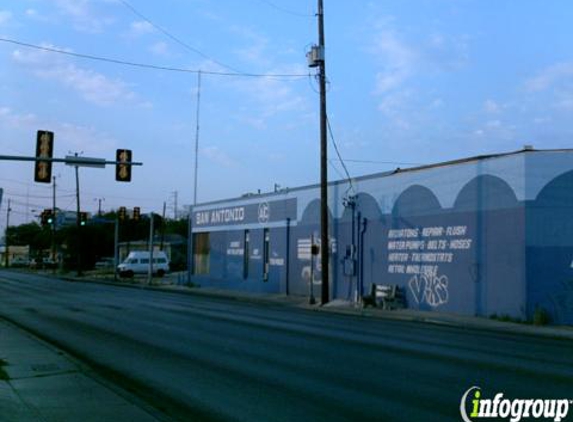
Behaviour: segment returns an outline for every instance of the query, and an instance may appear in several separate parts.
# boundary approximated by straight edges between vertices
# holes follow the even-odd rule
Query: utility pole
[[[98,217],[101,217],[102,213],[102,209],[101,207],[102,201],[105,201],[105,198],[94,198],[94,201],[98,201]]]
[[[79,174],[79,167],[76,163],[75,167],[76,191],[76,210],[77,240],[78,243],[77,248],[77,275],[78,277],[82,276],[81,261],[82,239],[81,231],[80,202],[80,197]],[[76,152],[74,157],[78,157],[78,153]]]
[[[196,118],[195,149],[194,178],[193,204],[189,207],[188,226],[187,259],[187,281],[189,285],[191,281],[193,262],[193,253],[192,249],[193,245],[192,222],[193,210],[197,203],[198,175],[198,161],[199,145],[200,123],[200,111],[201,89],[201,71],[199,71],[197,75],[197,95]]]
[[[319,43],[318,47],[321,54],[321,60],[319,60],[320,113],[320,182],[321,202],[320,213],[321,235],[321,251],[322,282],[321,301],[322,305],[328,303],[330,294],[329,289],[329,254],[328,215],[328,209],[327,190],[328,186],[327,167],[327,125],[326,102],[326,79],[325,56],[324,17],[323,0],[318,0],[318,31]]]
[[[161,231],[160,250],[161,251],[163,251],[165,234],[165,229],[166,223],[165,225],[166,209],[166,203],[164,200],[163,207],[162,218]]]
[[[174,194],[174,219],[177,220],[178,218],[178,191],[175,191]]]
[[[198,160],[199,146],[200,118],[200,110],[201,88],[201,71],[198,72],[197,89],[197,97],[196,120],[195,147],[195,154],[194,177],[194,195],[193,206],[195,206],[197,202],[197,196],[198,174]]]
[[[114,227],[114,281],[117,281],[117,275],[118,271],[117,268],[119,264],[119,253],[118,249],[119,239],[119,217],[120,216],[116,215]]]
[[[9,268],[9,244],[8,231],[10,218],[11,206],[11,199],[8,199],[7,214],[6,228],[5,235],[5,268]]]
[[[152,280],[153,268],[153,250],[154,222],[154,215],[152,211],[150,214],[150,222],[149,245],[149,259],[148,272],[148,276],[147,285],[151,285]]]

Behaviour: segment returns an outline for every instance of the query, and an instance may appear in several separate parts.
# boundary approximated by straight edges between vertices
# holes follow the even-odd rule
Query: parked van
[[[121,277],[132,277],[136,274],[144,274],[148,273],[149,267],[149,259],[150,255],[149,252],[141,251],[135,251],[130,253],[122,263],[118,265],[118,272]],[[169,261],[164,251],[154,251],[153,256],[153,264],[152,269],[153,273],[160,277],[166,274],[169,270]]]

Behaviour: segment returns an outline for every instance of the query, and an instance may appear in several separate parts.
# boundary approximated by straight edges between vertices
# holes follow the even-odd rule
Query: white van
[[[149,259],[150,255],[149,252],[143,251],[135,251],[130,253],[122,263],[118,265],[118,272],[121,277],[132,277],[136,274],[144,274],[148,273],[149,267]],[[166,274],[169,270],[169,261],[164,251],[154,251],[153,256],[153,262],[152,271],[160,277]]]

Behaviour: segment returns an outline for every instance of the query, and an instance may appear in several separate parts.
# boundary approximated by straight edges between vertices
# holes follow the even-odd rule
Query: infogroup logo
[[[462,397],[460,405],[460,412],[464,422],[474,422],[483,418],[491,418],[508,419],[512,422],[518,422],[524,419],[545,419],[557,422],[561,421],[567,417],[570,408],[573,404],[573,400],[567,399],[510,399],[504,398],[504,393],[499,392],[491,399],[482,398],[482,393],[481,388],[477,386],[473,386],[466,391]]]

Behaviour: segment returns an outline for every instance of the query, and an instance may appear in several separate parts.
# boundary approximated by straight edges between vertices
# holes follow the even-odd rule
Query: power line
[[[17,197],[23,198],[44,199],[51,199],[52,195],[47,196],[43,195],[24,194],[20,194],[9,192],[11,191],[6,191],[4,192],[6,196]],[[70,197],[74,195],[72,194],[68,194],[70,195],[58,195],[58,197]]]
[[[335,171],[341,179],[346,179],[345,175],[334,165],[334,161],[330,159],[329,158],[328,162],[333,170],[335,170]]]
[[[248,73],[227,72],[198,70],[156,65],[145,63],[128,61],[106,57],[73,52],[51,47],[28,43],[12,39],[0,37],[0,42],[3,42],[37,50],[80,58],[85,59],[110,63],[147,69],[165,71],[196,74],[200,72],[203,74],[218,76],[237,77],[265,78],[288,79],[298,79],[308,77],[308,74],[270,74]]]
[[[241,74],[245,73],[241,71],[211,57],[200,50],[196,48],[191,46],[179,38],[175,36],[165,29],[152,21],[136,9],[129,3],[125,0],[119,0],[123,5],[132,11],[135,15],[139,17],[148,23],[167,37],[173,41],[187,49],[216,64],[234,72]]]
[[[351,177],[344,161],[340,153],[336,142],[333,135],[331,126],[329,118],[327,117],[326,122],[327,120],[328,131],[330,135],[331,140],[337,155],[346,175],[349,183],[349,190],[354,190],[354,188]]]

